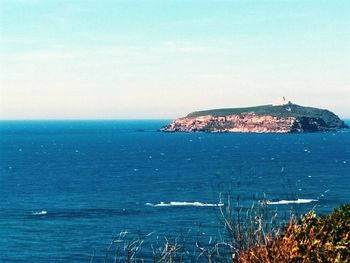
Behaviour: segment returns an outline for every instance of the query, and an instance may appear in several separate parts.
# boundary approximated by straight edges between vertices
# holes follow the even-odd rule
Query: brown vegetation
[[[298,224],[292,217],[288,226],[284,228],[283,233],[275,238],[270,239],[268,235],[258,245],[249,247],[238,251],[239,256],[238,261],[243,263],[248,262],[350,262],[350,204],[342,206],[331,214],[327,216],[317,218],[314,211],[311,211],[303,217]]]
[[[186,243],[183,237],[175,238],[172,242],[165,238],[164,242],[151,244],[151,255],[146,256],[143,251],[144,239],[139,238],[130,240],[123,231],[112,241],[107,251],[104,262],[125,262],[129,263],[146,262],[168,263],[193,262],[198,262],[263,263],[294,263],[335,262],[339,263],[350,262],[350,204],[343,205],[328,216],[317,217],[313,209],[305,215],[298,222],[292,214],[289,222],[284,227],[275,219],[276,213],[271,215],[268,210],[267,203],[263,201],[258,205],[245,210],[240,207],[238,199],[237,206],[233,206],[228,197],[228,202],[221,209],[222,220],[228,235],[226,240],[219,239],[205,244],[197,240],[192,246]],[[94,263],[94,255],[90,261]]]

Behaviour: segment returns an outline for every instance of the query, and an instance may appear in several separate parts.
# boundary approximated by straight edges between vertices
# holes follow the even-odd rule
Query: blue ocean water
[[[164,236],[173,237],[183,233],[208,237],[223,233],[217,206],[194,206],[200,204],[218,204],[220,191],[230,191],[233,196],[239,196],[242,205],[249,205],[264,195],[277,204],[272,206],[282,216],[292,208],[304,212],[314,207],[319,214],[327,213],[340,204],[350,201],[350,131],[346,130],[332,133],[286,134],[241,134],[163,133],[156,130],[169,122],[168,120],[156,121],[0,121],[0,262],[89,262],[93,253],[97,262],[102,262],[107,249],[114,236],[123,231],[131,235],[162,241]],[[316,200],[300,204],[282,204],[281,200]],[[155,206],[162,203],[187,202],[188,206]]]

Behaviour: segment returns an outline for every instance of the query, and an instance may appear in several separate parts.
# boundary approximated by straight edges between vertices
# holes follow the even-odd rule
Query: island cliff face
[[[185,117],[176,119],[168,125],[161,129],[161,131],[168,132],[223,132],[267,133],[282,133],[331,131],[342,128],[348,128],[348,126],[335,114],[327,110],[301,106],[291,103],[275,106],[269,105],[245,108],[221,109],[195,112],[191,113]]]

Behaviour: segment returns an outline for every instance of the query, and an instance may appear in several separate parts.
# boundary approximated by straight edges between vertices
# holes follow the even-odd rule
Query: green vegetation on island
[[[253,113],[258,116],[268,115],[269,116],[286,118],[287,117],[291,117],[300,118],[304,117],[307,118],[322,119],[327,126],[337,128],[345,128],[347,127],[343,121],[334,113],[326,109],[322,109],[311,107],[306,107],[291,103],[280,105],[264,105],[251,107],[237,108],[227,108],[198,111],[193,112],[187,115],[186,118],[198,117],[207,115],[218,116],[238,115],[242,114]]]
[[[176,119],[161,129],[161,131],[170,132],[209,132],[213,133],[224,132],[265,133],[289,133],[334,131],[338,129],[348,128],[348,126],[335,114],[329,110],[302,106],[290,102],[286,102],[284,97],[282,102],[276,104],[239,108],[227,108],[198,111],[192,112],[185,117]]]

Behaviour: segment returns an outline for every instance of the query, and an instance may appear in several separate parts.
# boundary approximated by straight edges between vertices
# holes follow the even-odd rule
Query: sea
[[[258,205],[265,199],[269,210],[273,210],[282,221],[288,219],[292,211],[298,216],[312,209],[319,215],[327,214],[340,205],[350,202],[350,129],[332,132],[292,134],[198,133],[167,133],[158,131],[170,120],[101,120],[95,121],[0,121],[0,262],[119,262],[116,256],[119,243],[122,249],[136,240],[141,241],[138,248],[145,262],[151,262],[155,247],[185,239],[190,244],[194,239],[206,244],[226,237],[221,213],[230,197],[232,206],[245,208]]]

